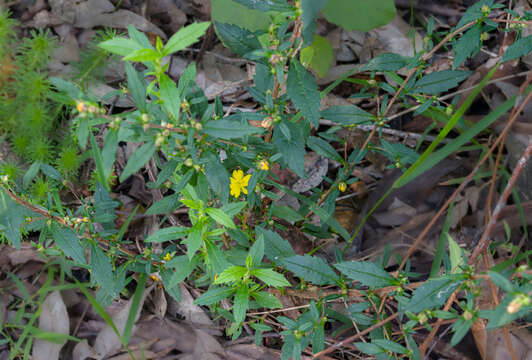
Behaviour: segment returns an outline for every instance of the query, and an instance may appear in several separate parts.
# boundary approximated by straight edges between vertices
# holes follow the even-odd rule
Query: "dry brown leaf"
[[[102,359],[118,350],[122,347],[121,341],[110,326],[107,323],[97,336],[93,348],[98,354],[98,359]],[[130,301],[125,302],[120,310],[111,316],[111,318],[115,326],[121,334],[123,333],[127,320],[133,299],[128,300]],[[144,291],[135,319],[136,322],[139,317],[145,299],[154,287],[150,287]],[[132,332],[134,332],[135,326],[133,326]]]
[[[77,343],[74,348],[73,350],[72,359],[75,360],[84,360],[88,358],[96,358],[98,355],[92,348],[88,343],[86,339],[82,341]]]
[[[269,348],[256,346],[255,344],[236,344],[225,348],[225,355],[228,360],[276,360],[281,359],[281,351],[272,349]]]
[[[67,310],[59,291],[52,291],[45,299],[42,304],[42,310],[39,319],[39,329],[43,331],[59,333],[67,335],[69,334],[69,318]],[[32,352],[34,360],[50,360],[59,359],[59,353],[66,341],[61,343],[54,343],[39,339],[35,339],[33,346]]]

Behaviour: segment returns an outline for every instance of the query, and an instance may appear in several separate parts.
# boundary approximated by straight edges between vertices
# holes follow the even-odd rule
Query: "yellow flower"
[[[168,261],[169,261],[173,258],[172,257],[170,253],[166,253],[164,257],[163,256],[163,260]]]
[[[347,188],[347,184],[344,182],[340,182],[338,186],[338,187],[341,192],[345,192]]]
[[[240,197],[240,193],[248,194],[247,189],[248,183],[250,179],[251,175],[244,176],[243,170],[234,170],[230,179],[230,194],[236,198]]]
[[[87,107],[85,103],[81,101],[79,101],[78,103],[77,101],[76,107],[77,111],[81,113],[82,112],[86,111]]]
[[[259,163],[259,168],[262,170],[268,171],[269,169],[269,165],[268,161],[264,160],[261,160]]]

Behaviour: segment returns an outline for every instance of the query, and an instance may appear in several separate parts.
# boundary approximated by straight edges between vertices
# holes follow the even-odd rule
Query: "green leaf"
[[[238,324],[242,323],[245,319],[246,315],[246,312],[248,308],[249,294],[249,290],[246,284],[242,284],[236,291],[233,305],[233,314],[235,318],[235,322]]]
[[[525,55],[529,54],[532,50],[532,35],[528,35],[530,36],[523,37],[518,40],[508,47],[502,58],[502,62],[513,60]]]
[[[69,228],[59,225],[54,222],[51,227],[52,232],[52,236],[56,244],[66,255],[70,257],[75,261],[82,264],[87,264],[85,258],[84,253],[84,249],[81,244],[80,240],[77,235]]]
[[[228,228],[235,229],[236,229],[236,226],[230,216],[227,215],[223,210],[216,208],[207,208],[205,211],[210,217],[218,223]]]
[[[149,142],[143,145],[135,151],[128,161],[120,177],[120,182],[124,182],[128,177],[135,173],[139,170],[150,160],[154,153],[156,149],[155,143]]]
[[[316,83],[312,75],[294,58],[291,62],[286,84],[288,97],[291,99],[297,109],[302,113],[306,120],[317,128],[319,125],[319,118],[320,96]]]
[[[292,208],[288,206],[284,205],[272,205],[271,210],[272,208],[272,210],[271,214],[281,219],[283,219],[289,222],[294,223],[304,219],[305,218]]]
[[[229,297],[234,291],[232,288],[220,287],[215,288],[211,287],[208,291],[199,296],[194,302],[196,304],[202,306],[210,305],[218,302]]]
[[[114,293],[115,297],[119,295],[114,292],[115,286],[115,277],[113,273],[113,267],[110,260],[102,250],[97,246],[91,243],[91,261],[90,265],[91,269],[91,280],[96,284],[102,286],[107,293]]]
[[[140,273],[138,278],[137,285],[133,298],[131,301],[131,305],[129,310],[127,319],[124,327],[123,334],[123,341],[128,345],[131,336],[134,324],[140,314],[141,307],[143,302],[142,300],[144,293],[147,276],[147,273]]]
[[[257,227],[256,229],[258,236],[263,236],[265,245],[265,253],[268,258],[273,262],[278,263],[284,258],[293,256],[295,253],[292,248],[289,242],[281,237],[280,235],[275,232],[265,229],[261,227]]]
[[[405,354],[409,351],[408,350],[407,348],[393,341],[386,339],[373,339],[372,342],[373,343],[388,351],[390,351],[399,354]]]
[[[172,118],[176,120],[179,119],[181,103],[181,100],[179,96],[177,87],[174,81],[170,77],[163,73],[160,80],[160,95],[163,102],[162,104],[166,111],[171,114]]]
[[[287,11],[291,10],[291,6],[287,4],[285,0],[263,0],[259,1],[255,0],[234,0],[237,2],[251,9],[262,11]]]
[[[213,21],[218,32],[220,30],[219,25],[224,24],[235,26],[248,30],[252,32],[259,30],[267,30],[270,23],[270,17],[277,15],[279,12],[267,11],[263,11],[246,6],[234,0],[211,0],[211,18]],[[263,3],[263,1],[254,1],[258,4]],[[224,43],[226,42],[222,39]]]
[[[267,285],[269,286],[280,287],[290,286],[290,284],[282,274],[275,272],[273,269],[269,268],[267,269],[254,269],[251,273],[252,275],[257,277]]]
[[[272,294],[267,292],[253,292],[251,295],[257,302],[260,306],[271,309],[280,308],[282,308],[282,305],[279,299]],[[267,330],[269,329],[264,329]]]
[[[258,237],[255,241],[251,247],[249,251],[249,256],[251,257],[252,261],[252,267],[255,267],[260,265],[264,256],[264,237],[262,236],[258,236]]]
[[[453,238],[447,232],[446,234],[449,246],[449,257],[451,265],[451,274],[456,274],[464,272],[461,267],[462,266],[466,265],[463,255],[463,251]]]
[[[341,163],[345,163],[343,159],[333,147],[326,141],[318,137],[311,136],[307,140],[307,145],[314,151],[318,154],[329,159],[337,161]]]
[[[203,22],[199,23],[194,23],[180,28],[167,42],[164,47],[163,52],[164,56],[166,56],[176,52],[184,49],[197,42],[200,37],[204,35],[207,29],[210,25],[210,22]]]
[[[177,226],[173,226],[171,227],[165,228],[157,230],[157,231],[143,241],[150,243],[151,242],[157,242],[159,243],[174,240],[181,239],[187,235],[191,228],[187,227]]]
[[[230,266],[217,276],[213,284],[218,285],[216,284],[221,284],[237,282],[241,280],[247,272],[248,271],[245,267],[239,266]]]
[[[171,273],[169,280],[165,285],[165,287],[169,287],[171,288],[176,286],[187,278],[192,272],[195,268],[197,264],[197,259],[195,256],[191,261],[187,256],[183,255],[181,256],[177,256],[173,258],[165,264],[166,268],[171,269],[175,269],[175,272]]]
[[[16,203],[12,199],[4,190],[0,188],[0,229],[9,241],[16,249],[20,249],[21,237],[21,226],[24,221],[24,208]]]
[[[207,254],[208,261],[212,267],[213,273],[221,273],[230,266],[230,264],[227,259],[226,253],[220,250],[218,245],[213,241],[208,238],[205,242],[205,246]]]
[[[375,119],[375,116],[365,111],[354,105],[342,105],[338,106],[333,106],[324,110],[320,111],[320,116],[324,119],[340,124],[345,125],[364,124],[369,123]]]
[[[320,258],[307,255],[304,256],[296,255],[291,257],[283,259],[282,263],[289,271],[293,272],[296,276],[300,277],[306,281],[319,285],[326,285],[335,284],[339,278],[338,276],[324,260]]]
[[[455,87],[461,82],[468,78],[471,73],[470,71],[452,70],[445,70],[437,72],[433,72],[423,77],[415,83],[415,84],[410,90],[410,92],[430,94],[435,94],[446,91]]]
[[[445,276],[435,279],[431,279],[415,290],[410,300],[407,304],[404,310],[406,312],[416,313],[436,307],[444,304],[452,293],[457,289],[464,276],[453,275],[451,276]]]
[[[316,20],[320,11],[326,4],[327,0],[313,0],[309,1],[301,1],[301,16],[303,28],[302,30],[302,34],[304,41],[304,45],[310,42],[313,38],[313,34],[316,28]]]
[[[109,178],[113,170],[113,165],[115,161],[119,141],[118,136],[118,130],[113,129],[109,129],[105,136],[104,140],[104,144],[101,152],[104,175],[105,179]]]
[[[110,186],[107,181],[105,177],[105,172],[103,163],[103,159],[98,145],[92,132],[90,132],[90,139],[93,156],[95,163],[97,171],[98,176],[98,180],[108,191],[110,190]]]
[[[453,347],[457,345],[469,331],[471,328],[473,324],[473,320],[468,320],[464,321],[464,320],[460,318],[454,323],[453,328],[454,333],[452,337],[450,342],[450,346]]]
[[[236,25],[214,21],[216,32],[222,43],[236,54],[243,57],[251,53],[255,50],[260,49],[261,45],[256,35],[244,28]],[[229,0],[215,0],[214,3],[221,1],[231,1]]]
[[[455,125],[469,107],[478,93],[493,73],[493,69],[470,96],[466,102],[459,108],[442,131],[438,135],[437,139],[432,142],[429,147],[407,171],[394,183],[393,188],[397,188],[405,185],[420,175],[427,171],[468,142],[479,133],[488,127],[512,107],[516,99],[515,97],[509,99],[495,109],[481,120],[459,136],[436,152],[431,153],[434,148],[440,143]]]
[[[191,260],[194,255],[200,248],[203,244],[202,230],[199,222],[197,224],[193,226],[187,238],[183,241],[187,246],[187,255]]]
[[[124,61],[143,62],[154,61],[161,58],[162,57],[159,53],[152,49],[147,48],[144,48],[140,49],[130,53],[123,58]]]
[[[287,121],[288,122],[275,123],[274,127],[273,140],[274,145],[277,147],[288,167],[302,177],[306,177],[304,167],[306,150],[305,152],[305,141],[302,126],[304,124],[293,124]],[[289,129],[290,137],[282,131],[283,124]]]
[[[302,49],[300,53],[300,61],[303,66],[314,71],[320,78],[325,76],[328,72],[333,62],[333,49],[328,39],[318,35],[314,35],[314,39],[312,44]]]
[[[468,58],[474,55],[480,51],[481,45],[480,37],[482,24],[477,24],[471,28],[458,40],[453,44],[454,56],[453,69],[457,68]]]
[[[336,264],[334,266],[345,275],[352,279],[372,288],[377,287],[393,286],[398,284],[398,280],[389,274],[379,266],[372,262],[356,261],[349,261]]]
[[[38,161],[35,161],[28,169],[23,177],[23,189],[27,189],[32,180],[36,177],[40,169],[42,163]]]
[[[398,54],[392,53],[384,53],[370,60],[367,64],[363,66],[363,71],[397,71],[406,66],[411,59]]]
[[[489,271],[489,276],[492,281],[500,288],[507,293],[512,293],[516,290],[515,289],[511,281],[510,281],[505,277],[499,273],[494,271]]]
[[[340,26],[349,31],[353,30],[368,31],[385,25],[391,21],[396,15],[395,5],[393,0],[381,0],[377,1],[373,0],[328,0],[323,12],[328,21],[332,23]]]
[[[151,215],[166,214],[171,213],[180,206],[180,201],[179,194],[173,194],[168,196],[167,196],[160,200],[155,202],[149,207],[145,213],[147,215]]]
[[[383,349],[379,346],[373,343],[357,342],[353,344],[362,352],[369,355],[374,355],[385,352],[384,351],[384,349]]]
[[[120,55],[125,56],[135,51],[142,49],[142,46],[136,42],[130,39],[119,37],[114,37],[114,38],[102,42],[98,44],[99,47],[111,53]]]
[[[129,62],[125,62],[125,68],[127,79],[128,89],[138,109],[142,112],[146,112],[146,88],[144,84],[144,80],[141,76]]]
[[[207,134],[211,136],[223,139],[234,139],[255,134],[259,134],[263,132],[263,129],[245,124],[239,121],[232,120],[225,118],[226,119],[212,120],[210,121],[204,126],[203,131]]]

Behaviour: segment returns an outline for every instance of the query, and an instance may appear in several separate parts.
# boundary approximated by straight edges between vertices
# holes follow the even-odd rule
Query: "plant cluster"
[[[127,284],[139,273],[161,282],[169,294],[180,301],[179,284],[186,280],[206,290],[195,300],[228,321],[227,334],[237,339],[245,323],[255,330],[258,343],[263,332],[281,328],[283,337],[283,359],[298,358],[310,344],[315,354],[327,351],[324,334],[326,323],[339,322],[345,327],[355,326],[372,340],[354,343],[361,352],[384,359],[393,354],[418,359],[422,357],[413,336],[420,327],[430,329],[433,319],[454,320],[452,345],[457,344],[477,320],[486,318],[490,329],[530,314],[532,286],[527,254],[480,273],[475,262],[467,263],[466,254],[451,238],[442,237],[449,245],[449,254],[441,254],[428,281],[416,283],[407,261],[393,275],[385,270],[391,254],[385,253],[379,261],[345,261],[339,248],[332,266],[317,255],[297,255],[288,241],[277,233],[289,225],[318,240],[338,236],[350,247],[356,235],[349,234],[333,216],[337,197],[353,182],[352,171],[370,151],[384,154],[393,166],[404,170],[392,188],[400,188],[467,144],[514,105],[514,96],[473,125],[464,124],[462,116],[498,67],[491,71],[457,110],[440,96],[468,78],[470,72],[457,69],[426,73],[431,55],[454,37],[455,68],[479,50],[483,40],[502,28],[493,13],[499,6],[488,0],[480,1],[468,10],[458,25],[439,44],[433,44],[434,26],[430,25],[423,50],[411,58],[389,53],[374,58],[362,68],[369,75],[360,94],[379,103],[377,113],[370,113],[354,105],[336,106],[320,111],[320,99],[351,74],[347,74],[321,92],[301,60],[301,49],[314,38],[311,29],[325,1],[304,1],[293,6],[282,0],[258,1],[238,0],[247,8],[273,12],[266,30],[253,31],[228,23],[215,22],[218,37],[235,53],[255,63],[254,85],[247,90],[260,106],[258,111],[224,114],[221,98],[210,103],[195,82],[196,64],[189,65],[176,83],[167,74],[164,58],[197,42],[211,24],[199,22],[183,27],[164,44],[159,37],[153,46],[145,35],[130,26],[127,37],[115,36],[99,44],[100,48],[123,57],[127,78],[127,92],[135,102],[135,109],[107,116],[99,100],[69,81],[50,79],[56,90],[69,96],[73,110],[72,133],[81,149],[89,149],[96,168],[94,192],[76,209],[67,208],[57,196],[38,208],[24,198],[25,187],[4,176],[0,194],[0,228],[11,245],[20,246],[21,232],[40,232],[35,244],[45,257],[64,254],[63,266],[88,269],[92,285],[99,287],[96,298],[103,307],[123,292]],[[155,167],[156,175],[147,185],[164,195],[144,212],[148,215],[161,215],[160,229],[143,240],[141,252],[133,252],[125,235],[136,209],[118,229],[115,225],[117,202],[112,196],[117,148],[120,141],[139,144],[117,179],[122,183],[145,166]],[[380,139],[388,123],[391,105],[399,101],[414,112],[433,118],[438,137],[420,154],[402,144],[393,144]],[[271,169],[276,164],[305,178],[305,156],[309,150],[340,164],[334,178],[325,178],[327,186],[300,195],[281,183]],[[297,320],[279,316],[273,322],[269,312],[249,310],[282,308],[278,295],[288,291],[313,291],[315,298]],[[339,153],[330,143],[345,144],[336,131],[368,124],[374,128],[362,147]],[[474,305],[488,277],[507,294],[497,309],[481,311]],[[500,61],[514,60],[531,51],[531,37],[520,37],[506,52]],[[297,198],[301,205],[299,209],[277,204],[276,188]],[[349,306],[345,315],[328,306],[333,301],[346,301],[353,296],[363,300]],[[186,223],[179,224],[172,212],[181,207],[189,208]],[[452,129],[460,135],[444,146],[438,147]],[[521,16],[511,13],[517,25],[530,20],[532,13]],[[386,74],[389,82],[376,80],[377,72]],[[95,136],[102,131],[104,145],[100,147]],[[320,119],[330,120],[333,126],[320,127]],[[391,320],[398,319],[398,331],[392,331]],[[453,307],[443,306],[460,293]],[[223,299],[233,305],[230,311],[221,305]],[[139,280],[138,289],[143,290],[144,282]],[[408,99],[420,102],[414,107]]]

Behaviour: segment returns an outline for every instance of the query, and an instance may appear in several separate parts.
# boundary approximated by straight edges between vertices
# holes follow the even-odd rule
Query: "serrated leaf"
[[[427,75],[418,80],[410,90],[410,92],[430,94],[435,94],[449,90],[459,85],[464,80],[468,78],[471,73],[470,71],[450,70],[442,70],[444,71],[434,72]]]
[[[528,55],[532,50],[532,35],[530,35],[525,37],[521,38],[508,47],[502,58],[502,62],[504,62],[516,59],[522,56]]]
[[[99,247],[92,244],[91,247],[91,280],[96,284],[101,286],[105,289],[107,293],[114,293],[115,287],[115,278],[113,275],[113,267],[109,258],[105,254]]]
[[[211,120],[204,126],[203,131],[207,134],[211,136],[223,139],[234,139],[255,134],[259,134],[263,132],[263,129],[251,126],[238,121],[232,120],[225,118],[226,119],[215,120]]]
[[[268,268],[269,269],[255,269],[250,273],[262,281],[269,286],[277,287],[281,287],[290,286],[290,284],[285,278],[282,274],[276,272],[272,269]]]
[[[217,288],[209,288],[209,290],[198,297],[194,302],[196,304],[201,306],[210,305],[218,302],[229,297],[234,291],[232,288],[221,287]]]
[[[252,267],[255,267],[260,265],[264,256],[264,237],[262,236],[258,236],[258,237],[255,241],[251,247],[249,251],[249,256],[251,257],[252,261]]]
[[[209,262],[212,267],[212,270],[216,273],[221,273],[230,266],[230,264],[227,259],[226,253],[220,250],[218,245],[213,241],[206,239],[205,242],[205,248],[207,253],[207,257]]]
[[[320,115],[322,118],[339,124],[346,125],[362,124],[369,123],[375,119],[375,116],[365,111],[354,105],[341,105],[339,106],[333,106],[321,111]]]
[[[397,71],[406,66],[411,59],[398,54],[392,53],[385,53],[371,59],[367,64],[363,66],[363,71]]]
[[[355,1],[351,0],[328,0],[323,12],[328,21],[332,23],[340,26],[349,31],[353,30],[368,31],[385,25],[393,19],[396,15],[395,5],[393,0],[359,0]]]
[[[268,258],[273,262],[278,263],[284,258],[293,256],[295,253],[292,248],[289,242],[281,237],[280,235],[272,231],[265,229],[261,227],[256,227],[257,234],[264,237],[265,249],[265,253]]]
[[[328,72],[333,62],[334,55],[332,47],[328,39],[318,35],[314,35],[313,43],[301,50],[300,55],[301,64],[307,68],[313,70],[320,78],[325,76]]]
[[[129,62],[125,62],[125,68],[127,79],[128,89],[136,105],[141,112],[146,112],[146,88],[144,85],[144,80],[141,76]]]
[[[56,244],[64,253],[75,261],[82,264],[87,264],[84,254],[84,250],[76,233],[75,233],[69,228],[53,223],[51,228],[52,232],[52,236]]]
[[[221,284],[237,282],[241,280],[247,272],[248,271],[245,267],[239,266],[230,266],[217,276],[214,281],[213,284]]]
[[[251,9],[262,11],[289,11],[291,8],[291,6],[287,4],[285,0],[233,0]]]
[[[267,292],[253,292],[251,295],[257,302],[260,306],[271,309],[280,308],[282,308],[282,305],[279,299],[272,294]],[[266,330],[270,330],[268,329],[263,329]]]
[[[301,2],[301,16],[303,28],[302,30],[302,34],[304,41],[304,46],[311,41],[316,28],[316,20],[320,12],[327,2],[327,0],[309,0]]]
[[[311,136],[307,140],[307,145],[314,151],[318,154],[326,158],[337,161],[343,164],[344,160],[338,153],[328,142],[318,137]]]
[[[179,119],[181,105],[181,101],[176,84],[170,77],[163,73],[160,80],[160,94],[163,106],[166,111],[171,114],[172,118],[176,120]]]
[[[439,278],[431,279],[415,290],[410,300],[403,311],[408,312],[416,313],[436,307],[444,304],[452,293],[457,289],[463,277],[454,275],[452,276],[446,276]]]
[[[499,273],[494,271],[489,271],[489,276],[492,281],[500,288],[507,293],[513,293],[515,290],[513,284],[505,277]]]
[[[454,56],[453,69],[455,69],[461,65],[466,59],[474,55],[480,51],[481,45],[480,37],[481,35],[481,24],[477,24],[471,28],[458,40],[453,44]]]
[[[261,48],[261,45],[256,35],[244,28],[234,25],[214,21],[216,33],[225,46],[232,50],[237,55],[244,57],[254,51]]]
[[[370,287],[381,287],[397,285],[398,281],[379,266],[372,262],[356,261],[349,261],[336,264],[334,266],[346,276],[363,284]]]
[[[216,208],[208,208],[205,210],[207,214],[208,215],[219,224],[220,224],[228,228],[235,229],[236,229],[236,226],[231,218],[225,212],[220,209]]]
[[[194,255],[200,248],[203,244],[202,230],[198,222],[190,231],[188,236],[185,240],[181,241],[187,245],[187,255],[190,260]]]
[[[465,265],[465,261],[462,255],[463,251],[453,238],[451,237],[449,233],[445,233],[447,238],[449,247],[449,257],[451,265],[451,274],[463,273],[463,269],[462,271],[461,266]]]
[[[125,56],[135,51],[142,49],[142,46],[136,42],[130,39],[119,37],[114,37],[114,38],[102,42],[98,44],[99,47],[111,53],[120,55]]]
[[[386,339],[373,339],[372,341],[375,345],[379,346],[384,349],[398,354],[405,354],[409,351],[408,350],[407,348],[393,341]]]
[[[243,284],[238,287],[234,298],[233,309],[233,313],[236,323],[239,324],[244,321],[246,316],[246,312],[248,308],[249,296],[249,290],[246,284]]]
[[[152,204],[147,210],[145,214],[150,215],[167,214],[172,212],[180,206],[180,201],[179,194],[174,194],[167,196],[160,200]]]
[[[24,221],[24,214],[22,206],[15,203],[7,193],[2,189],[0,189],[0,229],[9,241],[16,249],[20,249],[21,237],[21,226]]]
[[[157,242],[159,243],[168,241],[181,239],[187,235],[191,228],[187,227],[177,226],[173,226],[171,227],[165,228],[157,230],[157,231],[143,241],[150,243],[151,242]]]
[[[163,51],[164,56],[166,56],[176,52],[184,49],[197,42],[200,37],[204,35],[207,29],[210,25],[210,22],[203,22],[199,23],[193,23],[189,25],[182,27],[174,34],[171,37],[164,46]]]
[[[143,145],[135,151],[128,161],[120,177],[120,182],[124,182],[128,177],[135,173],[139,170],[150,160],[154,153],[156,149],[155,143],[149,142]]]
[[[291,99],[297,109],[302,113],[306,120],[317,128],[319,125],[319,117],[320,95],[315,81],[313,77],[297,60],[293,59],[291,62],[286,84],[288,97]]]
[[[306,177],[304,167],[306,153],[305,148],[304,133],[302,132],[301,125],[293,124],[289,122],[284,122],[290,133],[290,138],[287,138],[281,127],[281,123],[276,123],[274,126],[273,141],[274,144],[282,155],[286,165],[300,176],[302,177]]]
[[[321,258],[307,255],[304,256],[296,255],[282,260],[283,265],[297,276],[307,281],[317,285],[326,285],[335,284],[339,277],[325,261]]]
[[[379,346],[373,343],[355,342],[354,345],[355,345],[357,349],[366,354],[370,355],[374,355],[379,354],[384,352],[384,350]]]
[[[161,55],[154,50],[152,49],[146,48],[142,48],[140,49],[132,52],[125,56],[124,56],[123,60],[127,61],[140,62],[154,61],[162,57],[161,56]]]
[[[271,211],[272,216],[274,216],[287,221],[291,223],[295,223],[296,222],[304,219],[305,218],[296,211],[290,207],[285,205],[272,205],[272,213]]]

